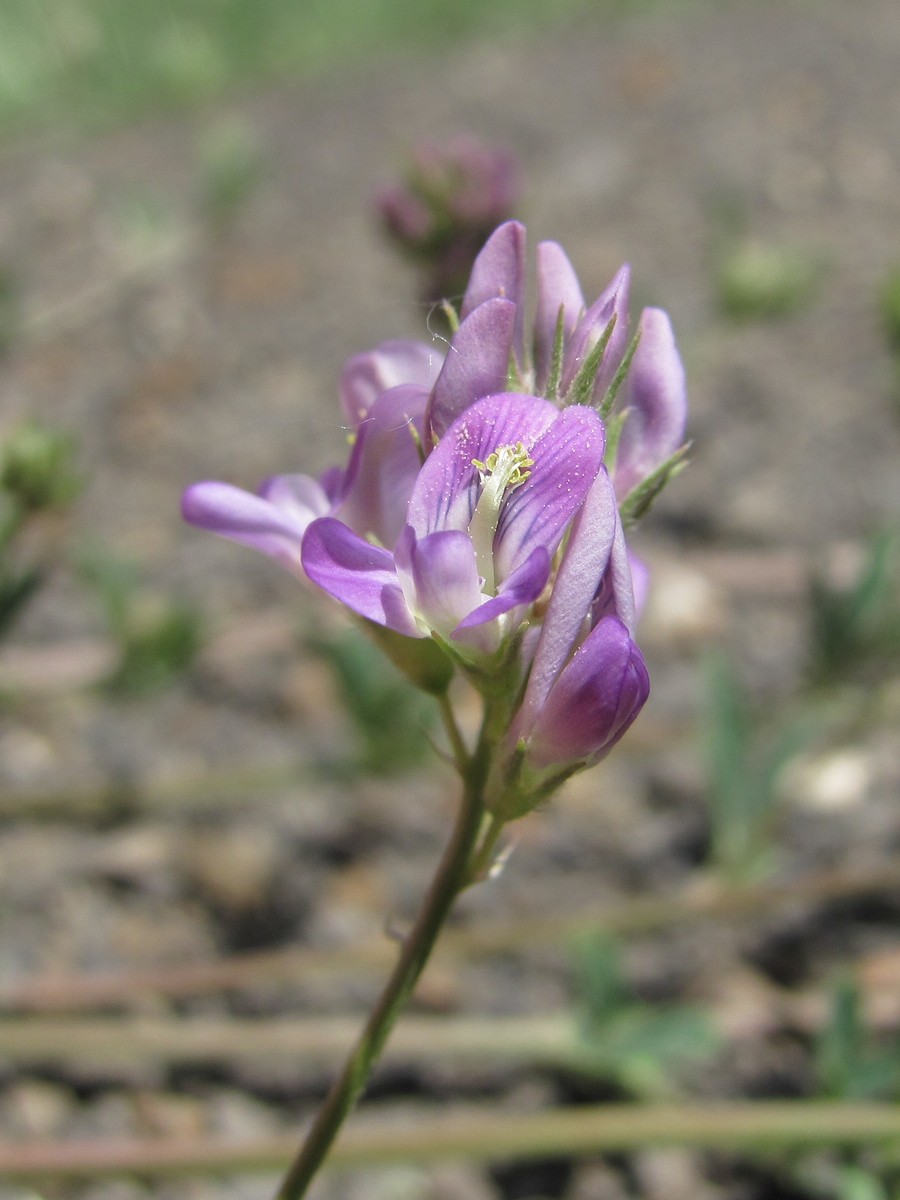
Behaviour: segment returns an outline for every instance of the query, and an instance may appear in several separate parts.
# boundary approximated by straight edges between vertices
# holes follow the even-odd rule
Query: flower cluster
[[[495,227],[513,212],[518,189],[516,161],[506,148],[486,145],[472,136],[460,135],[445,142],[427,140],[415,146],[401,181],[384,187],[374,199],[382,227],[394,244],[423,270],[422,296],[426,301],[437,302],[463,289],[473,261]]]
[[[682,460],[686,405],[683,371],[667,316],[656,308],[643,310],[633,339],[628,332],[629,269],[623,268],[595,302],[588,306],[564,250],[550,241],[537,247],[537,292],[534,318],[525,320],[526,245],[524,227],[509,221],[494,232],[475,262],[453,335],[443,353],[431,345],[396,340],[349,359],[341,375],[340,399],[352,442],[348,463],[316,480],[299,474],[271,478],[253,495],[224,483],[200,482],[186,491],[182,508],[188,521],[271,555],[392,637],[411,675],[417,676],[420,646],[468,676],[493,705],[497,728],[487,805],[504,820],[526,811],[568,775],[603,758],[637,715],[649,692],[648,674],[634,637],[645,573],[632,570],[623,526],[641,513]]]

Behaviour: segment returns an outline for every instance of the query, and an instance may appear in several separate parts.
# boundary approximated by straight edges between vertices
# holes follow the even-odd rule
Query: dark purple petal
[[[408,525],[400,537],[395,552],[396,566],[409,606],[430,630],[448,638],[463,616],[479,605],[483,599],[473,546],[468,536],[460,531],[435,532],[419,540]]]
[[[527,480],[511,493],[504,507],[494,545],[497,578],[502,579],[519,565],[537,545],[542,545],[553,555],[570,521],[581,506],[601,467],[605,446],[605,431],[601,420],[593,410],[575,405],[558,413],[556,420],[528,447],[533,463]]]
[[[483,398],[467,408],[448,430],[424,464],[415,483],[410,500],[408,521],[418,536],[444,529],[467,530],[474,510],[480,477],[473,460],[485,461],[498,448],[522,442],[529,451],[540,436],[560,415],[556,406],[540,398],[516,393],[503,393]]]
[[[282,502],[278,503],[226,483],[210,481],[197,483],[185,490],[182,499],[182,514],[188,523],[246,545],[276,559],[293,571],[298,572],[300,567],[300,544],[307,526],[320,514],[329,510],[328,498],[311,478],[306,488],[283,484],[274,489]],[[311,503],[307,508],[300,500],[300,492],[305,492]],[[285,494],[289,494],[289,502],[285,503]]]
[[[561,246],[554,242],[543,242],[537,246],[537,304],[534,333],[536,390],[543,395],[549,375],[560,307],[563,311],[564,348],[567,344],[585,308],[585,303],[576,273]]]
[[[601,469],[574,521],[567,546],[556,577],[520,713],[519,727],[528,732],[541,709],[557,677],[570,656],[588,620],[591,606],[609,562],[618,524],[618,517],[615,496],[606,471]]]
[[[684,441],[687,412],[687,402],[684,371],[668,316],[661,309],[647,308],[642,314],[639,325],[640,340],[628,373],[628,414],[619,439],[614,476],[617,494],[622,499],[678,449]]]
[[[341,521],[362,536],[370,535],[382,545],[393,545],[406,522],[407,507],[412,488],[421,466],[421,446],[424,410],[429,395],[421,386],[407,386],[390,389],[377,398],[359,428],[347,470],[342,503],[337,511]]]
[[[365,418],[378,395],[391,388],[405,384],[412,384],[430,390],[438,376],[443,362],[443,353],[437,347],[409,340],[394,340],[384,342],[372,350],[353,356],[345,363],[340,377],[339,390],[340,400],[350,426],[354,427]]]
[[[327,517],[313,522],[308,529],[302,543],[302,565],[308,577],[331,595],[362,616],[409,636],[421,636],[404,599],[391,553],[367,542],[338,520]]]
[[[503,391],[506,385],[516,317],[516,306],[506,299],[489,299],[476,308],[461,323],[451,342],[445,362],[433,390],[425,424],[439,439],[456,418],[475,401],[487,395]]]
[[[605,617],[575,653],[556,681],[534,724],[529,740],[527,755],[530,765],[538,769],[586,760],[595,762],[612,748],[636,717],[649,693],[649,677],[642,656],[623,623],[614,617]]]
[[[621,362],[628,345],[630,269],[626,263],[619,271],[607,287],[585,313],[571,337],[564,363],[561,390],[564,394],[582,364],[601,337],[614,315],[616,322],[597,374],[593,393],[595,402],[601,401]]]
[[[524,226],[514,221],[508,221],[498,227],[485,244],[474,263],[461,308],[461,317],[465,318],[477,307],[489,299],[502,298],[512,301],[516,306],[514,346],[518,361],[522,366],[525,296],[525,278],[526,232]]]
[[[551,556],[543,546],[537,546],[523,563],[501,585],[496,596],[481,604],[459,623],[457,632],[482,624],[510,611],[515,608],[533,603],[541,594],[549,579],[551,563]]]

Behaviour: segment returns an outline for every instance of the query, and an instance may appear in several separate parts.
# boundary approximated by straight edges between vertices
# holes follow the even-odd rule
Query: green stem
[[[451,704],[445,692],[438,699],[441,716],[450,743],[454,761],[461,774],[467,769],[468,757],[468,751]]]
[[[469,876],[469,883],[476,883],[488,877],[490,873],[497,842],[507,823],[493,814],[485,814],[482,826],[482,832],[473,851]]]
[[[343,1124],[365,1087],[393,1026],[423,970],[454,901],[470,880],[470,865],[481,827],[483,811],[483,791],[489,760],[489,745],[483,734],[477,749],[463,766],[464,792],[454,829],[414,926],[404,943],[399,959],[340,1076],[335,1082],[285,1178],[277,1195],[277,1200],[301,1200]]]

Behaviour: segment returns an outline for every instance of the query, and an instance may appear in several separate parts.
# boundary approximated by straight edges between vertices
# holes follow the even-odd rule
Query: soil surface
[[[567,937],[521,929],[650,895],[673,907],[714,897],[703,727],[706,652],[726,646],[748,691],[772,716],[798,703],[808,664],[808,572],[851,576],[867,537],[900,512],[898,387],[877,304],[888,268],[900,262],[900,10],[894,0],[804,3],[725,0],[624,11],[554,32],[450,49],[437,57],[374,62],[309,86],[285,83],[208,109],[77,142],[53,138],[7,146],[0,157],[0,255],[22,284],[22,327],[0,367],[0,420],[34,414],[74,431],[87,484],[68,529],[54,531],[60,564],[0,655],[0,691],[9,696],[0,725],[0,996],[10,1014],[71,1006],[87,973],[110,981],[88,1010],[176,1018],[359,1016],[373,996],[391,948],[383,929],[409,921],[441,847],[455,795],[451,772],[430,763],[394,778],[355,768],[361,744],[314,639],[342,637],[342,616],[265,560],[181,525],[177,497],[192,480],[219,477],[252,488],[268,474],[320,470],[345,454],[335,386],[343,359],[386,338],[430,335],[407,266],[394,258],[375,230],[370,199],[414,140],[471,130],[519,155],[529,239],[562,242],[592,297],[626,258],[633,266],[637,302],[669,310],[687,363],[693,464],[670,488],[636,539],[657,583],[643,638],[655,689],[647,711],[617,754],[515,830],[515,850],[499,878],[463,899],[455,929],[514,921],[524,945],[436,961],[414,1006],[418,1014],[539,1016],[572,1008],[574,988]],[[685,1067],[677,1094],[695,1098],[820,1096],[813,1049],[834,978],[855,967],[887,1034],[900,1022],[896,866],[900,832],[896,681],[880,679],[894,714],[853,721],[865,694],[850,693],[842,742],[794,760],[781,783],[778,826],[766,863],[775,887],[813,878],[811,893],[731,919],[660,921],[623,944],[624,973],[639,1000],[705,1005],[726,1034],[718,1052]],[[198,1062],[0,1050],[0,1140],[206,1135],[249,1137],[298,1128],[320,1098],[333,1068],[215,1054]],[[834,1155],[803,1162],[650,1150],[624,1157],[411,1168],[323,1175],[317,1198],[464,1200],[813,1197],[833,1194]],[[195,666],[164,691],[116,699],[93,686],[114,653],[99,609],[62,547],[89,544],[138,563],[142,604],[177,596],[202,608],[208,634]],[[632,1095],[626,1084],[528,1063],[463,1065],[413,1057],[383,1067],[365,1107],[393,1122],[477,1101],[511,1112]],[[810,265],[811,290],[790,312],[764,320],[730,320],[717,284],[724,261],[749,248]],[[218,224],[206,212],[198,146],[226,122],[251,129],[262,172],[240,208]],[[261,1198],[272,1194],[273,1174],[160,1182],[125,1177],[48,1186],[45,1196],[90,1200]],[[179,985],[176,969],[296,947],[365,949],[358,971],[284,968]],[[0,1181],[0,1200],[24,1200],[34,1189]],[[822,901],[823,877],[841,894]]]

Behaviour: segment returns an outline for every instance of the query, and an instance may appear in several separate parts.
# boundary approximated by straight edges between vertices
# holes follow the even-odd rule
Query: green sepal
[[[563,401],[565,407],[572,405],[590,405],[598,371],[616,324],[617,317],[614,313],[600,337],[587,356],[573,379]]]
[[[635,524],[646,515],[656,498],[670,480],[683,470],[687,463],[687,457],[691,444],[686,442],[626,496],[620,507],[620,514],[623,526],[627,529]]]
[[[441,695],[446,691],[454,673],[454,664],[441,649],[437,643],[431,639],[410,637],[363,618],[362,624],[367,633],[405,677],[425,692],[434,695]]]
[[[506,383],[506,391],[513,392],[527,391],[530,386],[526,378],[527,373],[521,369],[515,355],[515,351],[511,351],[507,370]]]
[[[617,455],[618,446],[623,428],[631,409],[624,409],[607,419],[605,423],[606,439],[606,447],[604,455],[604,463],[610,476],[614,472]]]
[[[565,331],[564,324],[565,313],[564,306],[560,304],[555,328],[550,370],[544,394],[546,398],[557,403],[559,399],[559,391],[562,375]]]
[[[629,370],[640,340],[640,330],[638,330],[633,337],[619,366],[609,386],[599,409],[599,414],[603,420],[607,419],[613,407],[621,386]]]

